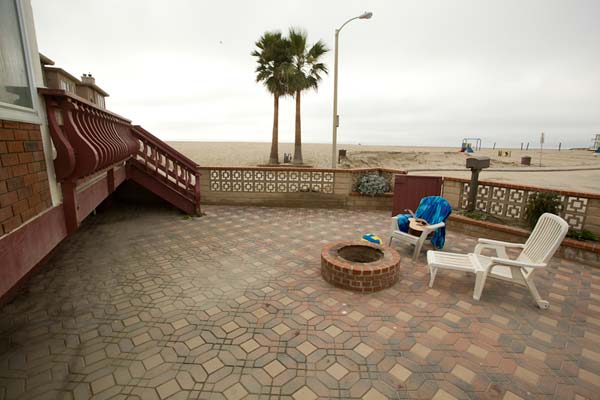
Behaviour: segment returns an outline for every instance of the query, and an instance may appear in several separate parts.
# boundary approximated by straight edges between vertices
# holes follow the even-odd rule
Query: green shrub
[[[388,183],[385,178],[376,174],[366,174],[361,176],[358,180],[357,191],[362,194],[367,195],[373,196],[380,195],[386,193],[391,189]]]
[[[542,214],[546,213],[559,214],[561,203],[559,194],[550,192],[537,192],[530,195],[527,206],[526,217],[531,228],[533,228]]]
[[[577,230],[572,229],[568,231],[567,237],[582,241],[599,241],[599,239],[595,234],[588,230],[581,230],[579,231]]]
[[[463,216],[467,217],[472,219],[485,221],[487,218],[486,214],[479,212],[473,211],[475,212],[467,212],[463,213]]]

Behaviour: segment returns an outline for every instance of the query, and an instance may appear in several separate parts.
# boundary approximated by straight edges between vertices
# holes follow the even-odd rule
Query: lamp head
[[[365,12],[358,17],[361,19],[370,19],[373,15],[373,13],[371,12]]]

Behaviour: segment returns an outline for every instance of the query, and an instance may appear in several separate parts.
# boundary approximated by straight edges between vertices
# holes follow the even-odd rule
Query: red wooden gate
[[[395,181],[392,216],[402,213],[405,213],[404,209],[409,209],[416,211],[420,201],[424,197],[433,195],[437,196],[441,195],[442,181],[442,177],[434,176],[402,175],[395,175]]]

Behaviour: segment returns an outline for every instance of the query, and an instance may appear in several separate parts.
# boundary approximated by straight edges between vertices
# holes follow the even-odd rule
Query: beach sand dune
[[[482,172],[479,179],[546,187],[556,189],[600,193],[600,157],[589,150],[544,150],[542,156],[542,168],[539,168],[540,158],[539,148],[523,151],[516,149],[503,149],[501,156],[497,155],[500,149],[483,149],[472,155],[490,156],[491,160],[491,168]],[[375,167],[404,170],[411,174],[447,176],[468,178],[471,172],[465,168],[467,154],[459,152],[457,148],[441,147],[370,146],[341,144],[337,148],[347,150],[347,157],[339,164],[339,168],[358,168]],[[169,144],[202,166],[255,166],[267,163],[270,149],[270,143],[214,142],[169,142]],[[331,168],[331,144],[303,144],[304,162],[318,168]],[[293,153],[293,143],[279,143],[280,162],[283,162],[283,153]],[[531,166],[521,165],[522,156],[532,156]]]

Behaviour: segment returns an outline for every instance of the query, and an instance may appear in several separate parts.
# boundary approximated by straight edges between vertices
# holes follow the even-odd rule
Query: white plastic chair
[[[429,286],[432,288],[438,269],[449,269],[474,273],[476,277],[473,299],[479,300],[488,276],[527,286],[539,307],[546,310],[549,306],[549,302],[541,298],[533,280],[533,276],[536,271],[546,266],[557,250],[569,229],[567,222],[553,214],[545,213],[539,219],[536,225],[525,243],[513,243],[484,239],[480,239],[473,253],[467,254],[449,253],[437,251],[428,251],[427,258],[430,275],[430,281]],[[518,248],[522,249],[517,259],[510,259],[506,252],[506,248]],[[492,249],[496,251],[497,257],[491,257],[480,255],[483,249]]]
[[[415,246],[413,256],[413,260],[416,260],[421,251],[423,245],[430,234],[436,230],[445,226],[445,223],[443,222],[431,225],[426,225],[420,236],[415,236],[398,230],[398,216],[392,217],[390,238],[388,245],[392,246],[391,245],[393,239],[397,239]]]

